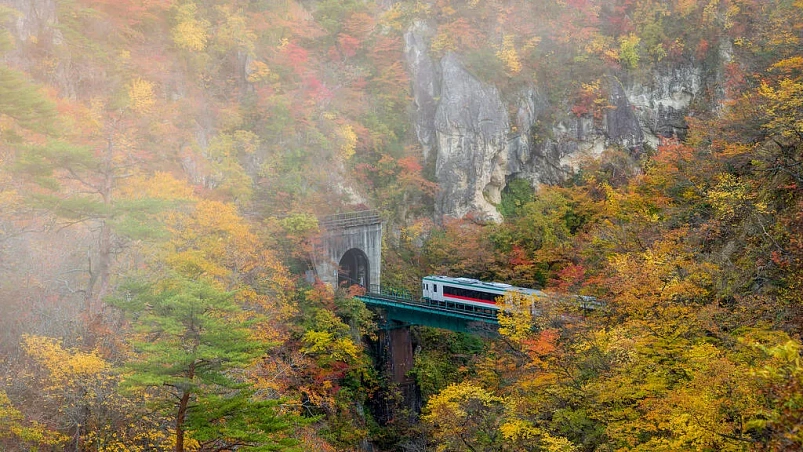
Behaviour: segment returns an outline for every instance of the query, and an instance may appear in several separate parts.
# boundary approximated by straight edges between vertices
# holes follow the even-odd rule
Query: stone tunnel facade
[[[321,249],[317,250],[315,268],[319,279],[335,288],[357,284],[369,290],[378,292],[380,287],[381,267],[382,223],[381,219],[376,211],[361,211],[327,216],[320,221],[322,232]]]

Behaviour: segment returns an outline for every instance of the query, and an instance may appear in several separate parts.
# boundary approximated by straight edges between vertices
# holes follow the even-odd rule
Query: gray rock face
[[[559,183],[573,172],[582,156],[601,153],[605,148],[614,146],[640,153],[646,145],[657,147],[660,137],[684,137],[687,126],[685,120],[693,100],[700,96],[706,86],[715,86],[720,73],[707,74],[698,66],[687,64],[655,70],[648,82],[640,82],[608,76],[609,108],[601,119],[569,114],[568,100],[558,105],[551,105],[546,94],[537,86],[528,87],[511,100],[512,109],[503,102],[497,89],[480,81],[465,69],[457,55],[450,53],[437,62],[428,53],[432,28],[418,21],[405,34],[405,54],[412,82],[413,118],[417,137],[422,146],[426,162],[435,157],[436,178],[440,188],[436,203],[436,216],[464,217],[471,212],[488,221],[502,221],[495,207],[508,180],[522,177],[534,185]],[[509,117],[508,111],[515,111],[515,117]]]
[[[664,67],[654,73],[651,82],[646,85],[636,82],[630,83],[624,88],[628,101],[632,106],[644,133],[644,140],[653,147],[657,146],[660,137],[685,137],[687,126],[684,118],[688,112],[692,100],[700,94],[705,83],[705,77],[701,68],[689,64],[676,67]]]
[[[639,121],[631,107],[631,104],[620,82],[614,78],[610,76],[610,106],[612,107],[606,114],[606,134],[609,143],[616,144],[629,149],[640,149],[644,143],[644,136]]]
[[[8,6],[21,13],[16,17],[11,31],[19,41],[25,42],[32,38],[41,39],[43,33],[54,34],[53,39],[55,44],[60,44],[62,40],[61,32],[52,28],[57,23],[56,8],[56,0],[2,0],[0,4]]]
[[[501,191],[504,186],[507,163],[507,134],[510,128],[506,110],[495,87],[481,83],[466,70],[455,54],[448,54],[441,60],[442,76],[441,96],[435,116],[437,147],[436,175],[441,189],[436,202],[436,214],[460,217],[473,213],[484,220],[500,221],[501,217],[493,205],[501,201]]]
[[[64,36],[58,27],[57,0],[0,0],[0,5],[7,6],[20,13],[14,16],[9,31],[17,42],[16,46],[2,57],[13,66],[36,74],[36,60],[28,50],[28,46],[35,42],[42,48],[55,49],[64,46]],[[56,67],[48,74],[41,77],[58,86],[65,97],[75,98],[75,88],[71,72],[71,58],[69,53],[60,48]]]
[[[593,133],[592,120],[581,120],[569,118],[554,125],[546,115],[550,107],[546,96],[535,87],[531,87],[521,92],[517,101],[516,125],[507,147],[508,161],[506,179],[515,178],[527,179],[534,186],[544,183],[551,184],[560,182],[572,169],[564,160],[569,156],[576,154],[591,137]]]
[[[414,127],[417,137],[423,148],[425,162],[429,159],[432,150],[436,145],[435,131],[434,127],[436,110],[438,105],[436,99],[440,94],[438,67],[434,63],[428,53],[428,41],[433,31],[425,22],[416,22],[405,34],[405,57],[412,76],[413,117]]]

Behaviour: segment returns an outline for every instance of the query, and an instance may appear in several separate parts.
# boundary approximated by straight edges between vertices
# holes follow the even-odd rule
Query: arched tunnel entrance
[[[353,248],[347,251],[339,261],[338,272],[338,287],[347,287],[356,284],[366,288],[370,288],[370,266],[368,257],[361,249]]]
[[[320,248],[314,249],[315,268],[317,276],[320,280],[336,289],[345,285],[359,284],[372,292],[380,292],[381,272],[382,221],[376,211],[357,211],[328,216],[320,220],[320,224],[322,232]]]

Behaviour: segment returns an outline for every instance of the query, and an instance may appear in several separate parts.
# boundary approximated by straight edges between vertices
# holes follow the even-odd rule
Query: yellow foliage
[[[536,296],[528,296],[515,292],[509,292],[498,300],[499,311],[498,316],[500,334],[519,344],[532,335],[533,329],[535,325],[532,310],[537,302]]]
[[[631,33],[630,35],[620,37],[619,41],[620,45],[618,55],[618,59],[623,66],[627,68],[634,69],[638,67],[640,57],[638,51],[638,47],[640,43],[640,38],[636,35]]]
[[[360,357],[361,351],[357,345],[348,337],[336,337],[333,333],[326,331],[316,331],[312,330],[305,333],[302,340],[303,343],[302,352],[314,355],[325,354],[335,361],[348,362],[352,362]]]
[[[512,419],[514,420],[509,420],[500,426],[500,431],[506,440],[528,440],[539,436],[543,433],[541,430],[535,427],[530,423],[520,419]]]
[[[441,54],[445,53],[449,51],[455,51],[457,48],[457,44],[453,37],[451,33],[445,32],[439,32],[432,40],[430,45],[431,51],[435,54]]]
[[[222,5],[217,5],[215,8],[219,16],[225,17],[225,22],[215,30],[215,38],[216,46],[225,49],[235,47],[250,54],[254,52],[255,46],[255,42],[258,38],[256,34],[248,25],[248,20],[244,15],[242,10],[233,13],[230,6]]]
[[[172,212],[166,221],[168,230],[172,236],[164,249],[164,256],[160,260],[173,270],[186,277],[208,279],[221,288],[234,291],[237,300],[269,312],[274,316],[283,316],[289,313],[285,296],[294,284],[283,265],[270,250],[266,249],[260,240],[245,221],[237,212],[236,206],[218,201],[203,200],[197,203],[192,213]],[[246,277],[258,283],[259,291],[255,292],[245,281]]]
[[[566,438],[562,437],[556,437],[552,436],[545,432],[541,438],[541,442],[543,443],[544,447],[547,452],[574,452],[580,449]]]
[[[496,53],[497,58],[505,65],[507,72],[514,75],[519,73],[522,69],[522,65],[517,51],[515,47],[515,35],[505,35],[503,38],[502,48]]]
[[[677,4],[675,7],[682,17],[685,17],[692,13],[697,7],[697,0],[678,0]]]
[[[79,379],[96,376],[110,368],[109,364],[95,351],[88,353],[77,350],[64,349],[57,339],[42,336],[24,335],[22,339],[22,346],[26,353],[49,372],[50,376],[51,388],[58,388],[72,385]]]
[[[542,39],[540,36],[534,36],[527,40],[527,41],[523,47],[523,50],[528,51],[535,49],[540,43]]]
[[[803,133],[803,116],[800,112],[803,108],[803,81],[799,78],[792,79],[784,78],[775,87],[763,82],[758,91],[760,95],[766,99],[767,103],[764,109],[768,120],[763,126],[764,128],[777,133],[786,138],[795,137]],[[795,60],[786,60],[778,69],[785,69],[795,64]]]
[[[703,20],[707,23],[711,24],[715,23],[716,19],[717,19],[720,0],[710,0],[703,9]]]
[[[340,132],[343,142],[340,148],[340,154],[343,160],[347,160],[355,154],[358,137],[353,128],[350,124],[345,124],[340,128]]]
[[[748,186],[737,179],[734,175],[728,173],[724,173],[717,176],[718,183],[708,191],[707,196],[709,202],[720,219],[727,220],[733,219],[748,201],[752,200],[754,196]]]
[[[277,80],[278,76],[274,75],[270,70],[268,66],[264,62],[257,60],[253,60],[250,65],[247,79],[249,82],[254,83],[270,81]]]
[[[151,176],[137,175],[121,180],[119,189],[119,193],[122,198],[129,199],[140,199],[149,198],[153,199],[176,200],[180,199],[187,200],[194,199],[193,189],[185,181],[177,179],[169,173],[158,171]]]
[[[173,41],[179,48],[195,51],[203,51],[206,47],[208,38],[206,33],[209,26],[209,22],[205,20],[199,20],[196,18],[197,10],[197,4],[189,2],[178,7],[176,16],[177,22],[171,33]]]
[[[37,422],[25,422],[23,414],[13,406],[7,394],[4,390],[0,390],[0,440],[5,439],[11,439],[23,443],[31,443],[37,445],[59,446],[67,442],[69,438],[62,434],[54,431],[48,430],[47,427]]]
[[[458,425],[470,414],[465,409],[465,404],[470,401],[475,401],[483,406],[489,407],[493,405],[502,403],[503,399],[495,396],[484,389],[469,382],[460,382],[462,383],[452,384],[430,399],[427,405],[427,412],[422,419],[427,422],[436,423],[454,423]]]
[[[152,108],[155,103],[153,88],[153,84],[146,80],[140,78],[136,78],[129,83],[128,88],[128,94],[130,103],[130,107],[134,112],[143,114],[151,112]]]

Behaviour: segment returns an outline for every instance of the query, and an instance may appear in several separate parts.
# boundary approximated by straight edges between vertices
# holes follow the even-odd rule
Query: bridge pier
[[[422,403],[419,389],[414,378],[408,375],[414,364],[413,343],[409,325],[401,325],[394,328],[383,328],[378,331],[377,340],[373,345],[376,366],[381,372],[386,382],[386,386],[378,395],[373,404],[374,416],[380,424],[385,424],[401,415],[413,418],[420,412]]]
[[[414,362],[412,340],[409,326],[402,326],[404,327],[381,331],[380,335],[386,335],[389,349],[389,375],[392,382],[401,386],[415,383],[414,379],[408,376],[409,371],[413,368]]]

